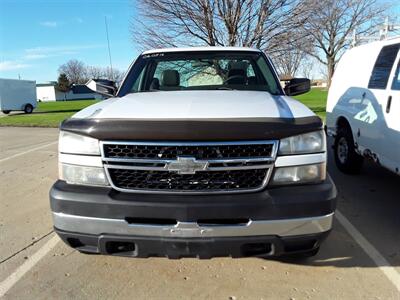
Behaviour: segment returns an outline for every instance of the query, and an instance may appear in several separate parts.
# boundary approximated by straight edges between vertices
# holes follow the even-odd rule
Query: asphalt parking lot
[[[212,299],[400,299],[400,178],[368,162],[360,176],[347,176],[339,173],[330,159],[328,169],[338,188],[338,211],[333,231],[321,248],[320,253],[314,258],[301,262],[252,258],[239,259],[221,258],[206,260],[191,259],[169,260],[163,258],[135,259],[80,254],[64,245],[53,232],[48,197],[49,188],[57,177],[57,130],[41,128],[12,128],[0,127],[0,298],[9,299],[72,299],[77,298],[100,299],[187,299],[191,298]]]

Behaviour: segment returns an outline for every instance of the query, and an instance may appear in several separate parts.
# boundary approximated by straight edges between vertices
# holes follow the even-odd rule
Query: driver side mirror
[[[88,88],[97,93],[108,97],[112,97],[116,95],[117,89],[117,88],[114,81],[109,80],[95,79],[91,79],[86,85]]]
[[[291,78],[286,84],[284,88],[285,93],[289,96],[293,96],[303,94],[309,91],[311,87],[311,83],[309,79],[305,78]]]

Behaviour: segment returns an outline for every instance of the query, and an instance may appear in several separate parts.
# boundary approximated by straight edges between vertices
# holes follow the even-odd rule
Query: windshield
[[[280,86],[269,63],[261,53],[254,52],[210,51],[201,51],[203,52],[159,53],[140,56],[131,69],[120,90],[119,97],[129,93],[146,92],[188,90],[247,90],[266,91],[272,94],[282,94]]]

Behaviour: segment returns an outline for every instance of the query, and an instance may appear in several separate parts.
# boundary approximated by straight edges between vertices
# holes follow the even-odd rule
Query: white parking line
[[[55,235],[24,263],[19,267],[9,276],[2,282],[0,284],[0,298],[4,296],[11,287],[15,284],[30,270],[47,254],[53,249],[60,240],[58,236]]]
[[[350,221],[339,211],[337,209],[335,214],[337,219],[342,226],[346,229],[349,234],[360,246],[365,252],[375,263],[378,267],[393,284],[397,289],[400,293],[400,273],[392,266],[389,263],[370,242],[350,223]]]
[[[50,143],[36,147],[26,151],[18,153],[14,155],[1,159],[0,158],[0,163],[17,157],[33,152],[47,147],[55,144],[59,142],[57,141]]]

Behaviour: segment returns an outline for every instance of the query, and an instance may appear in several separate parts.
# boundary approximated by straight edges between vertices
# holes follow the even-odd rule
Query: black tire
[[[334,145],[334,156],[335,162],[339,170],[347,174],[356,174],[360,172],[363,164],[363,157],[356,152],[353,136],[351,130],[348,126],[338,128],[337,134],[335,138]]]
[[[2,113],[7,114],[8,114],[12,111],[8,110],[3,110]]]
[[[33,112],[33,106],[30,104],[26,104],[24,108],[24,112],[27,114],[29,114]]]

